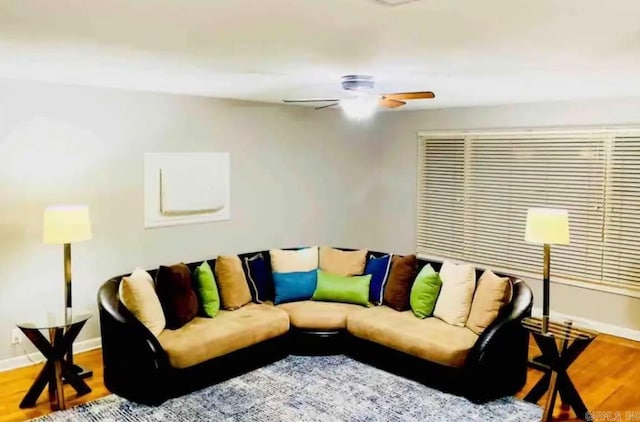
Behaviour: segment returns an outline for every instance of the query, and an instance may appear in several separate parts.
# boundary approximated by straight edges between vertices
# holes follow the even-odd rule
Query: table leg
[[[57,402],[58,404],[56,385],[56,367],[55,362],[51,361],[50,368],[48,376],[48,390],[49,402],[52,410],[57,410]],[[53,345],[55,341],[55,328],[52,328],[48,330],[49,332],[49,340],[51,345]]]
[[[552,371],[550,379],[549,391],[544,410],[543,414],[542,421],[551,421],[555,404],[556,397],[558,392],[558,387],[557,382],[558,378],[558,374],[556,371]]]
[[[47,361],[45,365],[42,369],[34,382],[25,395],[19,406],[21,408],[25,408],[34,407],[38,398],[51,378],[52,370],[52,366],[51,362]]]
[[[64,380],[76,390],[78,396],[80,396],[91,392],[90,388],[85,382],[77,371],[76,366],[66,360],[62,360],[62,372]],[[64,354],[68,348],[68,345],[72,343],[80,332],[84,324],[84,323],[80,324],[77,324],[69,328],[64,334],[61,345],[64,345],[64,350],[59,351]]]
[[[533,403],[537,403],[541,399],[545,393],[549,388],[550,380],[551,376],[550,375],[550,371],[546,371],[543,376],[530,391],[526,396],[525,400]]]
[[[584,420],[588,412],[588,410],[577,390],[572,382],[566,373],[562,373],[559,380],[561,391],[563,391],[566,397],[567,402],[574,412],[578,418]]]
[[[57,406],[60,411],[66,408],[62,375],[62,365],[64,361],[64,352],[59,350],[65,346],[63,335],[63,328],[59,328],[55,330],[55,335],[53,345],[57,352],[55,358],[54,364],[55,382],[55,388],[57,400]]]

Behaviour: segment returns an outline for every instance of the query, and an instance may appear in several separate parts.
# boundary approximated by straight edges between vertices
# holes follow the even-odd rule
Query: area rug
[[[512,397],[508,397],[482,404],[475,404],[461,397],[450,395],[378,369],[344,356],[291,356],[270,365],[188,395],[168,401],[157,407],[136,404],[114,395],[46,416],[36,421],[74,422],[79,421],[154,421],[173,422],[196,421],[399,421],[491,421],[502,422],[539,421],[542,413],[539,407]]]

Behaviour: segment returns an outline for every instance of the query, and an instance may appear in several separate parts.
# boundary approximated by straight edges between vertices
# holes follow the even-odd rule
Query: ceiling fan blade
[[[323,102],[339,102],[339,99],[300,99],[294,100],[282,99],[283,103],[302,103]]]
[[[340,102],[334,102],[334,103],[321,106],[317,107],[315,107],[315,110],[319,110],[332,107],[340,104],[338,103]]]
[[[386,98],[396,100],[404,100],[427,99],[431,99],[435,98],[435,93],[428,91],[422,92],[411,92],[401,93],[383,94],[383,98]]]
[[[384,97],[382,97],[379,101],[379,105],[383,107],[390,108],[395,108],[403,106],[407,103],[406,102],[388,98]]]

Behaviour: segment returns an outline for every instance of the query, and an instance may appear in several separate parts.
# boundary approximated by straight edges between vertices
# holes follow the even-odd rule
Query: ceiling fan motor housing
[[[375,84],[372,76],[364,75],[347,75],[342,77],[342,87],[344,90],[361,91],[369,91],[373,89]]]

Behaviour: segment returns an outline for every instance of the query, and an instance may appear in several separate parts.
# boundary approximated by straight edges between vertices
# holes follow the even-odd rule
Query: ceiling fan
[[[404,106],[408,100],[429,99],[435,98],[435,94],[431,91],[409,92],[385,94],[374,93],[374,89],[375,83],[372,76],[364,75],[344,75],[342,79],[341,85],[346,94],[344,98],[291,99],[283,99],[283,103],[328,103],[320,105],[314,108],[318,110],[337,106],[341,106],[347,115],[358,118],[367,117],[375,112],[376,108],[379,106],[392,109]]]

